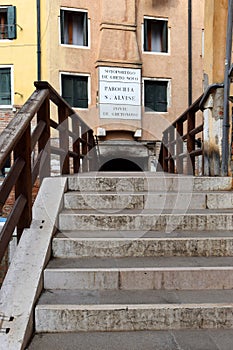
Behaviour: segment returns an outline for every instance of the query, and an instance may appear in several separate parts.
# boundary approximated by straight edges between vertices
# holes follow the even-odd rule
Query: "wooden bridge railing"
[[[181,174],[185,173],[190,174],[195,174],[195,158],[198,156],[203,155],[202,139],[203,123],[203,118],[200,116],[198,117],[197,113],[200,109],[200,103],[204,95],[202,95],[178,118],[164,131],[162,141],[159,158],[159,163],[158,170],[163,170],[164,172]],[[198,133],[200,137],[197,138]]]
[[[215,93],[219,89],[223,89],[225,84],[219,83],[215,83],[208,86],[204,93],[178,118],[164,131],[161,145],[157,170],[172,173],[194,175],[198,172],[198,174],[204,174],[204,152],[205,154],[204,145],[206,140],[203,139],[203,113],[205,103],[211,94]],[[201,167],[197,168],[195,165],[196,156],[201,158]]]
[[[0,215],[8,197],[13,189],[15,193],[15,201],[12,209],[0,234],[0,262],[6,251],[14,231],[17,227],[17,239],[19,240],[24,228],[29,227],[32,219],[32,190],[37,178],[41,182],[44,177],[50,176],[51,172],[51,154],[58,155],[60,167],[60,174],[69,174],[73,172],[92,170],[92,164],[93,158],[86,156],[91,149],[95,146],[95,141],[93,136],[93,132],[88,126],[47,82],[35,82],[36,89],[28,100],[0,135],[0,169],[3,168],[7,159],[11,158],[11,167],[0,188]],[[51,145],[51,139],[52,133],[51,129],[55,129],[54,133],[59,135],[53,137],[57,141],[57,145]]]

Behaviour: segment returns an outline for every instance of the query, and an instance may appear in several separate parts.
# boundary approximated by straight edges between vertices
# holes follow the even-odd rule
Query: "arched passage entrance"
[[[142,171],[142,168],[136,163],[130,160],[122,158],[115,158],[110,160],[109,160],[102,165],[100,169],[100,171],[138,171]]]

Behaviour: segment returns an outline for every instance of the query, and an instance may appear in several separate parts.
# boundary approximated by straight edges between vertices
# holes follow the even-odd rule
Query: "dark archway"
[[[138,171],[142,171],[142,169],[139,165],[132,161],[127,159],[121,158],[116,158],[108,161],[101,166],[100,171]]]

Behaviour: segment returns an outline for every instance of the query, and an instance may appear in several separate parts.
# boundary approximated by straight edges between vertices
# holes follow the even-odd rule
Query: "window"
[[[79,108],[88,108],[88,76],[74,75],[67,74],[63,74],[62,73],[61,78],[62,96],[72,107]]]
[[[88,46],[88,23],[87,12],[84,12],[72,10],[61,10],[61,44],[73,45],[82,46]]]
[[[154,52],[167,53],[168,51],[168,24],[167,20],[155,19],[146,19],[145,17],[144,22],[144,51],[150,52]]]
[[[16,39],[16,7],[14,6],[8,6],[4,7],[0,7],[0,39]]]
[[[145,111],[150,112],[148,111],[163,112],[167,112],[168,100],[168,91],[169,83],[168,81],[160,80],[144,80],[144,101]]]
[[[13,98],[12,91],[13,93],[12,80],[12,67],[10,66],[0,66],[0,106],[3,107],[12,107],[13,102]]]

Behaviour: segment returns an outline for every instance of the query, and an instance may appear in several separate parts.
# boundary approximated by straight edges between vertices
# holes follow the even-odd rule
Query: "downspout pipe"
[[[40,81],[41,79],[41,5],[40,0],[36,0],[37,2],[37,80]]]
[[[192,105],[192,0],[188,0],[188,102],[189,106]]]
[[[224,103],[223,120],[222,143],[222,159],[221,176],[228,176],[229,154],[229,132],[230,128],[229,113],[229,104],[230,82],[230,78],[229,76],[231,68],[232,41],[232,32],[233,10],[233,0],[228,0],[228,18],[227,23],[226,46],[225,70],[224,81]]]

